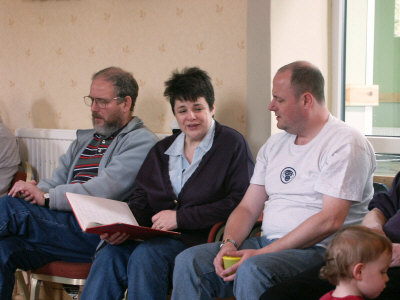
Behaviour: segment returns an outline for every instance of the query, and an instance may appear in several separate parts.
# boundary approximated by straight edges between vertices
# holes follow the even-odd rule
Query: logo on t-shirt
[[[296,171],[292,168],[291,167],[287,167],[283,169],[280,175],[280,176],[282,183],[286,184],[288,183],[294,179],[296,175]]]

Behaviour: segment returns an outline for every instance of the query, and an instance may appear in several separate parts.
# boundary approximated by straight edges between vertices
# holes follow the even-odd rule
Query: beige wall
[[[135,113],[143,119],[150,129],[159,132],[168,132],[173,117],[168,104],[163,96],[163,85],[173,69],[196,65],[208,71],[213,80],[216,96],[216,119],[245,133],[246,129],[246,0],[172,0],[168,1],[152,0],[11,0],[0,0],[0,113],[5,123],[12,129],[23,127],[64,128],[84,128],[91,127],[89,108],[83,104],[82,96],[88,95],[91,75],[97,70],[114,64],[133,72],[140,86],[139,95]]]
[[[68,128],[84,128],[91,127],[89,108],[83,105],[82,96],[88,94],[91,74],[108,65],[117,65],[133,72],[140,85],[139,97],[135,113],[140,116],[151,129],[158,132],[168,132],[173,117],[168,104],[163,96],[163,84],[173,69],[196,65],[208,71],[213,80],[216,94],[216,119],[246,134],[254,153],[270,134],[275,131],[275,122],[266,109],[270,98],[272,78],[279,66],[298,59],[309,60],[321,68],[329,86],[329,49],[330,43],[329,16],[331,0],[145,0],[0,0],[0,113],[5,123],[13,129],[21,127]],[[252,87],[249,94],[246,86]]]
[[[311,62],[321,69],[327,83],[325,94],[329,103],[329,93],[328,89],[330,79],[328,70],[329,60],[330,31],[329,27],[330,1],[310,0],[271,0],[271,79],[281,66],[296,60],[305,60]],[[275,117],[272,117],[272,133],[277,132]]]

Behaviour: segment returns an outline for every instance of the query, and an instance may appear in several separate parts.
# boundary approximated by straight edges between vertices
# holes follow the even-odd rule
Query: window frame
[[[331,100],[331,111],[334,116],[343,120],[345,119],[345,107],[344,103],[345,95],[345,65],[346,59],[345,55],[346,39],[346,0],[336,0],[332,2],[332,50],[331,48],[332,54],[331,63],[332,67],[331,76],[332,81]],[[372,145],[376,153],[400,154],[400,137],[396,137],[371,135],[365,135]]]

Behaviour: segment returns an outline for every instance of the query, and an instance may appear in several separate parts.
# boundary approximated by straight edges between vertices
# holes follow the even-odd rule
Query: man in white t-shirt
[[[324,100],[324,80],[320,71],[310,63],[298,60],[279,69],[273,80],[273,97],[268,108],[275,113],[278,128],[285,131],[271,137],[260,149],[251,183],[242,201],[229,217],[225,230],[223,242],[197,246],[186,250],[177,257],[174,271],[172,299],[214,299],[214,297],[230,297],[234,295],[237,299],[258,299],[268,288],[324,261],[325,246],[330,237],[343,226],[360,223],[367,210],[367,205],[373,194],[372,178],[375,167],[375,158],[373,149],[365,137],[339,120],[330,115]],[[245,239],[263,211],[263,237]],[[223,256],[241,256],[241,261],[224,271]]]

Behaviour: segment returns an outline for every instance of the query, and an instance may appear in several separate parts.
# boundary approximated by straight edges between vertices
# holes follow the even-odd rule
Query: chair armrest
[[[222,241],[223,231],[225,227],[225,222],[219,222],[215,224],[214,224],[209,233],[207,243],[217,242],[218,241]]]
[[[21,161],[21,166],[23,170],[26,174],[26,179],[24,180],[28,182],[31,181],[33,178],[33,173],[32,166],[28,163],[30,162],[23,161],[22,163]]]

